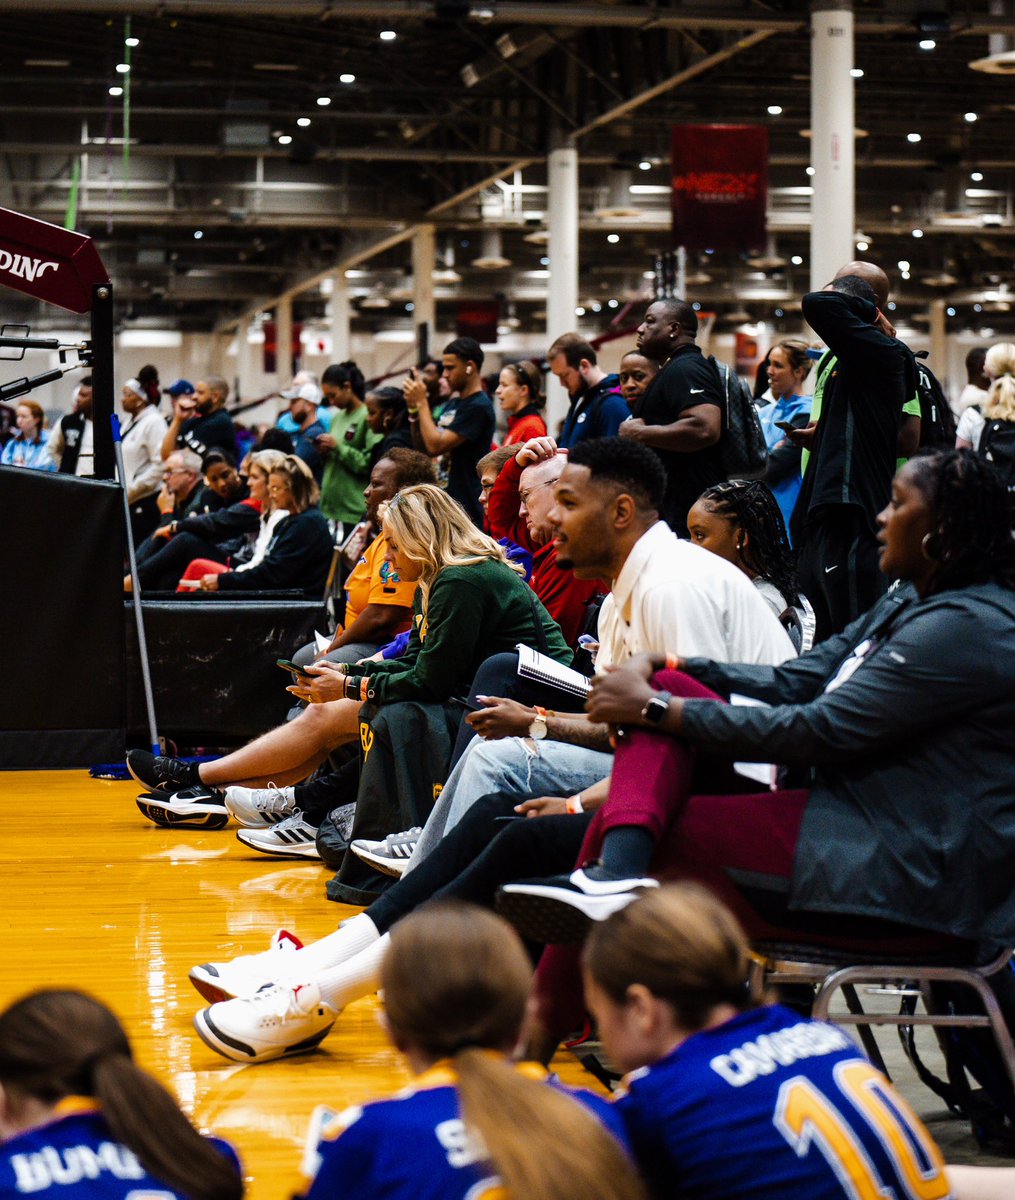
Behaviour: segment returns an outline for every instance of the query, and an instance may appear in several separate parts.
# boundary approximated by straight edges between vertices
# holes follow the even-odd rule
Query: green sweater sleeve
[[[349,471],[357,475],[363,475],[369,470],[372,449],[382,439],[382,435],[374,433],[366,423],[366,409],[359,409],[355,415],[358,420],[346,426],[346,433],[350,427],[355,430],[354,440],[346,441],[344,434],[336,438],[336,445],[329,455]]]

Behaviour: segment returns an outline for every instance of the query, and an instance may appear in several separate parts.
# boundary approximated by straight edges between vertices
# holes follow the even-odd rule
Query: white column
[[[435,228],[432,224],[419,227],[412,240],[413,300],[413,321],[417,344],[417,355],[421,357],[424,351],[430,357],[439,356],[440,347],[435,347],[436,309],[433,276],[436,264]]]
[[[336,364],[348,361],[352,358],[351,349],[351,310],[349,288],[344,269],[337,269],[332,276],[332,288],[329,312],[332,349],[330,363]]]
[[[276,376],[279,389],[286,387],[292,378],[292,303],[290,297],[277,301],[275,308],[276,340]]]
[[[248,400],[254,397],[254,386],[253,382],[254,370],[252,348],[249,339],[250,314],[243,314],[238,323],[236,333],[236,345],[237,349],[235,375],[237,392],[240,399]]]
[[[856,258],[855,241],[855,176],[854,167],[855,129],[853,77],[849,74],[854,64],[854,28],[852,0],[814,0],[812,14],[811,99],[811,163],[814,168],[810,242],[810,279],[812,290],[823,288],[842,265]]]
[[[548,157],[548,244],[549,272],[547,304],[547,346],[561,334],[574,330],[576,326],[575,308],[578,302],[578,242],[579,228],[578,155],[575,146],[568,144],[552,150]],[[567,410],[569,401],[565,390],[551,376],[547,385],[547,424],[553,429]]]

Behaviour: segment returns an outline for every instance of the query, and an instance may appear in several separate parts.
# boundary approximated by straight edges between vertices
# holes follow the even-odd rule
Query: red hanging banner
[[[737,125],[687,125],[672,127],[672,202],[674,243],[690,250],[724,249],[744,252],[763,247],[766,241],[768,130],[764,127]]]

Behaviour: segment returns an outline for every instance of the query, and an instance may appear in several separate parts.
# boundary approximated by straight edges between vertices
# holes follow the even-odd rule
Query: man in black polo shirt
[[[236,453],[235,429],[232,420],[223,408],[229,393],[229,384],[222,376],[209,375],[197,383],[193,399],[183,396],[177,397],[174,402],[173,418],[163,442],[162,455],[164,460],[177,448],[192,450],[202,459],[213,449],[222,449],[234,457]]]
[[[660,364],[659,372],[632,410],[632,418],[621,425],[618,433],[652,448],[662,461],[668,479],[661,515],[680,537],[687,537],[687,514],[703,490],[725,479],[716,447],[722,432],[723,392],[717,370],[696,345],[697,317],[692,307],[683,300],[661,299],[649,306],[638,332],[638,347],[641,353]]]
[[[799,585],[815,609],[817,641],[839,632],[883,595],[888,582],[879,569],[876,517],[889,501],[896,462],[903,405],[915,394],[917,381],[914,360],[883,313],[890,292],[885,272],[873,263],[855,262],[843,266],[827,289],[803,297],[803,316],[836,358],[818,372],[810,425],[789,435],[792,441],[806,449],[803,485],[790,523],[797,548]]]

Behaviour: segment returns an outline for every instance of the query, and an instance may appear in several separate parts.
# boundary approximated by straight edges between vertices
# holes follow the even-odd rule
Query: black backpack
[[[942,386],[925,361],[927,351],[915,352],[917,375],[917,390],[921,411],[921,426],[919,446],[923,448],[955,448],[956,423]]]
[[[1015,490],[1015,421],[996,419],[987,419],[984,425],[978,448],[979,456],[992,463],[1006,479],[1010,491]]]
[[[727,479],[753,479],[764,475],[768,465],[768,450],[751,389],[746,382],[726,365],[709,356],[708,360],[717,371],[724,398],[723,428],[718,448],[721,467]]]

